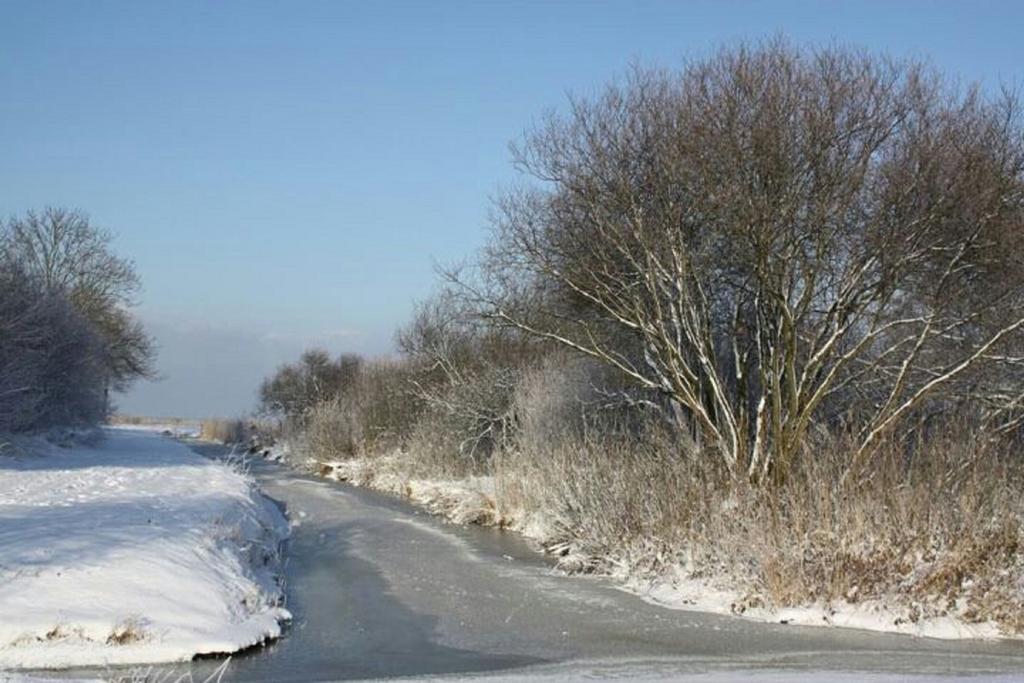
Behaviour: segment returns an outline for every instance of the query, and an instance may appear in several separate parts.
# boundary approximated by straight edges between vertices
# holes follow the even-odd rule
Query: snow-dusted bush
[[[298,441],[303,451],[311,457],[323,460],[336,459],[353,456],[358,453],[362,430],[357,417],[356,407],[353,402],[340,397],[336,397],[316,404],[306,412],[305,426],[300,433]]]
[[[447,471],[469,471],[483,464],[515,434],[514,395],[524,373],[542,360],[543,351],[538,344],[518,332],[489,325],[452,290],[442,289],[418,305],[411,321],[398,332],[398,343],[411,370],[411,396],[423,405],[422,422],[415,431],[416,448],[428,453],[432,463]]]
[[[130,310],[141,287],[133,262],[114,253],[112,233],[91,223],[87,215],[79,211],[48,207],[39,212],[31,211],[7,221],[0,229],[0,261],[8,268],[14,268],[48,294],[65,300],[89,325],[102,344],[102,353],[98,360],[102,366],[108,390],[125,390],[134,380],[152,377],[155,351],[152,341]]]
[[[545,520],[542,540],[567,569],[670,582],[694,580],[734,595],[733,612],[813,605],[828,607],[851,603],[885,605],[896,618],[912,621],[949,616],[969,623],[994,621],[1007,633],[1024,633],[1024,567],[1020,553],[1024,539],[1024,502],[1017,493],[1024,482],[1024,463],[1011,446],[950,429],[927,440],[911,455],[897,443],[888,442],[870,477],[854,484],[843,476],[854,440],[824,436],[815,443],[816,456],[795,470],[779,491],[732,478],[723,466],[695,451],[685,455],[660,431],[641,438],[625,435],[554,442],[545,447],[503,454],[497,470],[496,505],[506,515],[530,515]]]
[[[411,393],[411,371],[408,363],[401,361],[377,360],[369,362],[360,362],[358,370],[341,391],[305,409],[299,422],[302,426],[291,439],[312,456],[326,459],[385,452],[406,446],[411,432],[417,422],[421,406]]]
[[[0,431],[14,432],[44,429],[51,426],[90,423],[103,419],[106,409],[106,374],[104,368],[104,343],[89,322],[60,294],[48,291],[14,265],[9,264],[0,268]]]

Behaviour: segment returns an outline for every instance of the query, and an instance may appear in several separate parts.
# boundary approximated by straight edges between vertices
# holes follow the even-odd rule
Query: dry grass
[[[108,674],[106,680],[110,683],[220,683],[229,668],[231,661],[231,657],[227,657],[224,662],[205,678],[197,679],[189,672],[179,673],[174,666],[162,667],[151,666],[134,668],[125,674]]]
[[[755,487],[731,480],[706,464],[713,460],[693,456],[656,439],[646,442],[610,440],[558,444],[546,450],[505,454],[497,465],[497,500],[500,509],[541,510],[552,519],[547,545],[570,570],[621,573],[654,577],[672,567],[684,567],[693,575],[720,579],[745,596],[733,608],[740,613],[748,607],[780,607],[880,600],[904,609],[909,620],[953,614],[969,622],[994,621],[1009,633],[1024,633],[1024,569],[1019,552],[1024,538],[1024,504],[1020,499],[1022,471],[1018,453],[970,438],[948,435],[921,445],[912,459],[893,445],[878,457],[869,479],[851,484],[842,482],[849,447],[839,440],[824,441],[781,487]]]
[[[411,457],[405,458],[404,471],[408,476],[418,478],[448,480],[459,480],[488,473],[489,457],[483,453],[466,446],[463,433],[451,429],[451,420],[445,415],[430,411],[416,424],[409,441],[407,450]]]
[[[200,428],[200,439],[228,444],[242,443],[248,441],[253,433],[251,426],[245,421],[238,419],[206,419],[201,421]]]
[[[143,621],[136,618],[128,618],[117,625],[111,632],[106,641],[107,645],[125,645],[146,640],[147,635]]]
[[[323,402],[315,406],[309,411],[305,425],[298,438],[302,452],[315,459],[325,461],[356,456],[360,451],[362,439],[357,416],[351,401],[339,398]]]

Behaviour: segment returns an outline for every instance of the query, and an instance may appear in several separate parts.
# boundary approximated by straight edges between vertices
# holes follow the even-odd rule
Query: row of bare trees
[[[285,428],[290,434],[305,433],[307,441],[316,440],[324,450],[349,455],[404,445],[430,421],[433,435],[451,447],[453,458],[464,457],[468,463],[488,457],[503,442],[511,428],[510,400],[524,369],[530,364],[526,339],[486,325],[451,296],[440,296],[421,305],[412,321],[398,334],[401,358],[370,361],[349,353],[333,358],[320,348],[306,351],[296,362],[282,365],[260,385],[259,414],[283,418]]]
[[[56,425],[93,423],[105,417],[110,408],[110,391],[124,390],[134,379],[153,376],[153,343],[130,311],[140,284],[132,263],[117,256],[111,251],[112,235],[90,224],[88,218],[79,212],[49,208],[14,218],[0,226],[0,432],[37,430]]]
[[[925,436],[948,416],[993,435],[1020,430],[1024,416],[1024,137],[1018,100],[1011,92],[992,96],[976,88],[958,88],[926,66],[839,48],[805,51],[778,40],[723,51],[676,72],[637,69],[593,99],[572,99],[567,113],[550,115],[513,148],[524,181],[497,199],[492,238],[476,261],[444,274],[448,283],[439,296],[421,305],[398,339],[409,372],[392,374],[425,415],[447,415],[460,449],[484,453],[515,436],[514,394],[525,373],[555,351],[585,358],[590,401],[629,420],[639,410],[655,414],[697,452],[715,458],[730,475],[754,482],[779,481],[829,433],[851,444],[848,472],[861,475],[879,447],[912,435]],[[286,367],[266,387],[309,383]],[[310,378],[327,359],[304,359]]]

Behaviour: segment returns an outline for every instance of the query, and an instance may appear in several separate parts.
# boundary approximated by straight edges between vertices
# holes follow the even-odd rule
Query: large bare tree
[[[976,88],[957,89],[926,67],[839,48],[804,51],[776,42],[725,50],[678,73],[637,70],[593,100],[573,100],[567,115],[552,115],[514,148],[516,163],[530,180],[498,200],[494,234],[477,277],[455,276],[491,319],[561,344],[616,368],[642,387],[662,395],[676,423],[689,427],[737,476],[781,476],[806,447],[813,425],[845,426],[858,438],[851,471],[867,463],[877,444],[927,407],[937,410],[978,406],[1003,424],[1013,423],[1006,409],[1020,402],[1024,320],[1024,147],[1017,100],[1008,94],[988,98]]]

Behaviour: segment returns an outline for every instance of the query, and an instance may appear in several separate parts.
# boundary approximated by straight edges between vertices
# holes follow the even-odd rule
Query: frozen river
[[[654,606],[599,579],[559,576],[516,535],[488,529],[452,526],[389,497],[293,472],[281,465],[256,460],[251,468],[266,494],[284,506],[295,527],[287,549],[288,604],[295,620],[280,641],[233,657],[224,681],[316,681],[403,676],[526,678],[623,678],[720,680],[865,680],[908,680],[908,674],[926,674],[928,679],[980,675],[986,679],[1015,680],[1024,675],[1024,644],[1007,642],[952,642],[847,630],[776,625]],[[222,663],[216,659],[174,667],[179,674],[190,670],[198,681]],[[224,454],[221,447],[195,445],[196,449],[212,458]],[[78,671],[64,675],[96,675],[95,671]]]

